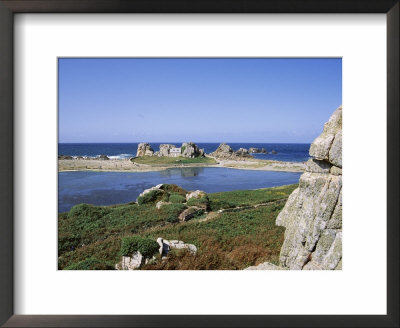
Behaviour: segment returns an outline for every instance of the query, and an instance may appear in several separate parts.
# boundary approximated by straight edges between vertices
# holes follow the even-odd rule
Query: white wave
[[[120,155],[108,156],[108,158],[113,159],[127,159],[135,156],[132,154],[118,154]]]

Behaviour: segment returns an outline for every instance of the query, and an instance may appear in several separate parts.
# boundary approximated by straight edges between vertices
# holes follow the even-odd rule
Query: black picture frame
[[[160,326],[189,327],[205,326],[210,327],[242,327],[382,327],[399,327],[399,163],[399,28],[399,0],[234,0],[73,0],[0,0],[0,148],[2,152],[0,160],[0,323],[6,327],[156,327]],[[13,228],[14,192],[13,183],[14,171],[13,155],[14,151],[13,124],[13,21],[15,13],[385,13],[387,18],[387,315],[326,315],[281,316],[277,315],[233,316],[216,315],[210,316],[164,315],[120,315],[116,316],[82,315],[14,315],[13,278]]]

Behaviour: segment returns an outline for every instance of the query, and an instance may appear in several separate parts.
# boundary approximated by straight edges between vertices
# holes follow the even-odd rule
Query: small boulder
[[[271,150],[271,154],[277,154],[277,151],[273,150]]]
[[[98,159],[101,160],[109,160],[109,157],[106,155],[103,154],[99,156]]]
[[[134,252],[131,257],[127,256],[122,256],[121,262],[117,263],[115,267],[116,270],[134,270],[140,268],[143,262],[143,255],[139,252]]]
[[[199,199],[205,197],[207,197],[207,194],[203,191],[199,190],[195,190],[197,191],[190,192],[186,194],[186,200],[188,200],[192,198]]]
[[[188,249],[190,253],[195,254],[197,253],[197,248],[195,245],[191,244],[186,244],[182,241],[177,240],[173,240],[169,242],[169,244],[171,248],[180,249]]]
[[[171,204],[170,202],[160,201],[156,203],[156,208],[159,209],[164,205]]]
[[[164,238],[159,237],[158,239],[157,237],[157,242],[159,245],[160,246],[159,251],[161,257],[166,256],[168,253],[170,249],[169,243],[168,241],[163,239]]]
[[[72,156],[66,155],[58,155],[58,159],[63,160],[72,160],[73,158]]]
[[[193,206],[186,209],[181,213],[179,214],[178,218],[180,222],[185,222],[191,220],[191,219],[204,213],[206,211],[202,208],[201,208]]]

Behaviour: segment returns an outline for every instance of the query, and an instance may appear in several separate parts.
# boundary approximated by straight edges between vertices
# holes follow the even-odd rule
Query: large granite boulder
[[[329,162],[338,167],[342,167],[342,107],[339,107],[333,114],[330,118],[328,122],[325,123],[323,131],[321,135],[315,139],[310,148],[309,153],[312,157],[319,160],[323,160]]]
[[[322,133],[312,144],[310,148],[310,154],[313,158],[307,162],[306,171],[300,178],[299,187],[293,191],[283,209],[277,218],[276,225],[286,227],[284,241],[280,254],[280,267],[298,270],[326,270],[341,269],[342,253],[342,145],[342,107],[339,107],[325,125]]]
[[[159,156],[168,156],[170,155],[170,151],[172,148],[176,148],[176,146],[172,144],[160,144],[158,155]]]
[[[153,148],[151,147],[149,143],[140,143],[138,146],[136,157],[147,156],[153,156],[154,152]]]
[[[199,149],[197,145],[195,143],[191,142],[186,142],[188,143],[183,143],[181,147],[181,156],[191,158],[201,157],[204,156],[204,151],[203,149]]]

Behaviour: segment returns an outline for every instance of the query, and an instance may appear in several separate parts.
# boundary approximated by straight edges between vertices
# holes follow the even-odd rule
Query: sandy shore
[[[133,163],[127,159],[114,159],[108,160],[86,159],[76,159],[68,160],[60,159],[58,162],[58,168],[59,172],[66,171],[106,171],[115,172],[119,171],[130,172],[140,172],[161,171],[169,168],[190,167],[220,167],[250,170],[275,171],[298,172],[303,172],[305,168],[305,163],[299,162],[285,162],[261,160],[221,160],[217,159],[218,163],[216,164],[181,164],[160,166],[156,166]]]

